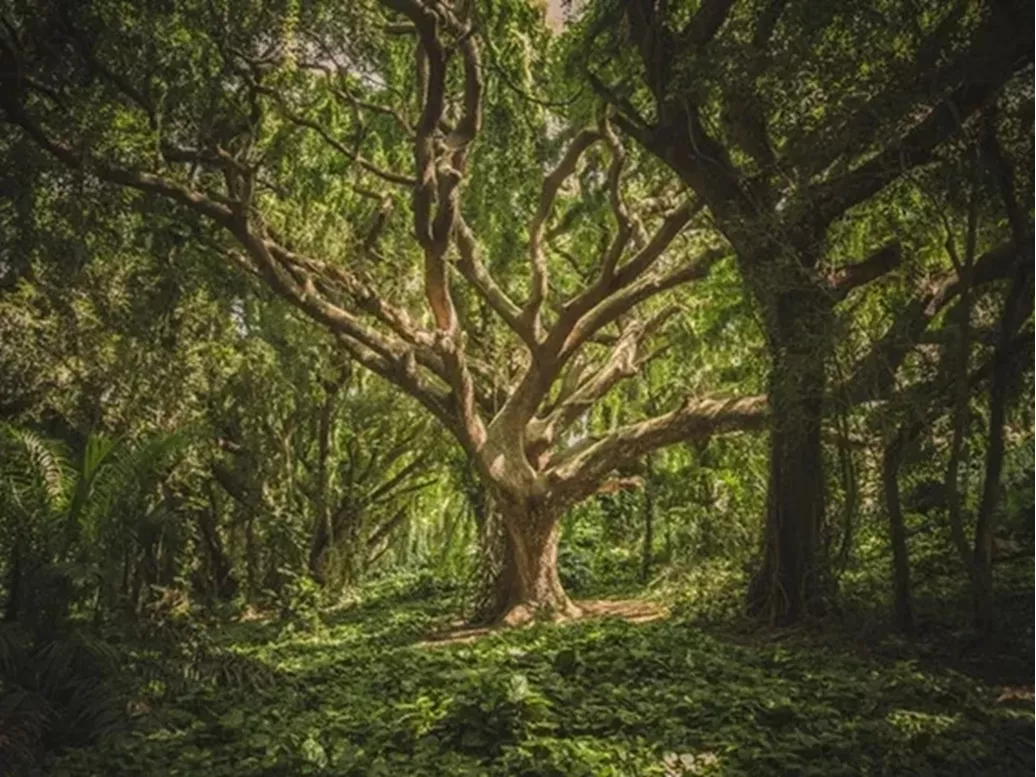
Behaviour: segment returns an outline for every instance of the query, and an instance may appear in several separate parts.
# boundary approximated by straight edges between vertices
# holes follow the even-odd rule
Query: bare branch
[[[584,440],[557,455],[548,465],[546,476],[568,499],[575,500],[582,498],[623,461],[638,457],[652,450],[686,439],[706,437],[718,433],[762,429],[769,423],[769,408],[765,395],[739,398],[715,399],[711,398],[689,399],[678,409],[666,414],[621,427],[601,438]]]
[[[66,142],[51,136],[27,113],[12,94],[1,105],[9,121],[21,127],[31,139],[69,168],[87,170],[102,180],[165,197],[211,219],[219,225],[228,226],[233,215],[231,207],[212,196],[187,187],[173,180],[150,173],[117,166],[81,153]]]
[[[626,247],[634,231],[634,225],[622,194],[622,172],[625,164],[626,154],[621,142],[609,123],[607,116],[603,116],[598,130],[610,149],[612,160],[608,175],[609,202],[617,223],[617,233],[602,258],[600,272],[601,282],[606,284],[610,281]]]
[[[460,256],[456,266],[461,274],[487,303],[505,322],[509,327],[531,346],[535,345],[531,335],[531,329],[521,321],[521,310],[498,285],[480,258],[475,237],[462,216],[458,214],[455,225],[455,239]]]
[[[600,138],[599,133],[591,130],[582,130],[575,138],[569,146],[559,163],[544,179],[537,211],[529,228],[530,238],[529,246],[532,269],[529,298],[522,312],[523,321],[538,336],[540,311],[546,298],[549,275],[544,247],[544,235],[547,221],[552,211],[558,191],[565,180],[574,173],[580,158],[584,152]]]
[[[584,377],[587,371],[584,365],[579,369],[574,365],[566,379],[566,384],[570,380],[575,386],[563,386],[558,403],[545,418],[531,420],[527,432],[527,447],[552,445],[558,435],[589,410],[599,400],[623,379],[636,376],[647,357],[644,351],[644,344],[680,309],[671,305],[645,321],[633,321],[625,327],[604,364],[589,377]]]

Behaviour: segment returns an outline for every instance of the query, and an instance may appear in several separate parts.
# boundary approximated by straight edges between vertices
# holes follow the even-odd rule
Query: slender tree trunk
[[[321,585],[327,584],[326,570],[329,540],[329,517],[318,518],[315,525],[309,548],[308,559],[308,568],[310,576],[315,582]]]
[[[8,575],[7,596],[4,608],[3,620],[12,622],[17,620],[21,609],[21,592],[23,571],[22,566],[22,540],[19,532],[16,528],[17,534],[13,545],[11,557],[9,561]]]
[[[209,508],[195,511],[195,518],[199,541],[207,570],[208,583],[215,598],[222,600],[228,600],[236,594],[238,586],[229,557],[224,550],[221,536],[218,527],[218,506],[211,482],[207,484]]]
[[[502,509],[502,517],[507,537],[505,558],[501,575],[502,608],[499,620],[506,625],[519,625],[539,616],[556,617],[576,617],[580,612],[568,597],[558,576],[557,555],[560,532],[559,516],[552,512],[540,509],[524,509],[508,506]]]
[[[995,528],[995,510],[998,499],[1004,451],[1004,428],[1011,383],[1014,376],[1010,357],[1012,337],[1031,313],[1033,306],[1033,232],[1031,222],[1017,200],[1013,167],[1004,154],[997,137],[993,114],[988,114],[982,141],[985,155],[996,179],[1011,228],[1014,244],[1021,256],[1015,268],[1001,318],[990,391],[990,417],[984,482],[976,525],[973,559],[973,620],[979,633],[988,634],[994,630],[996,623],[993,598],[992,562],[992,545]]]
[[[885,449],[883,457],[883,484],[886,507],[890,524],[890,533],[893,561],[894,604],[894,624],[899,631],[909,634],[914,630],[914,619],[909,556],[905,524],[901,506],[898,476],[906,437],[905,430],[901,429]]]
[[[697,459],[697,481],[694,499],[701,512],[702,516],[710,516],[710,518],[701,520],[701,528],[699,540],[699,556],[710,559],[716,551],[716,540],[711,513],[715,503],[715,499],[711,469],[713,463],[708,438],[697,439],[692,443]]]
[[[246,507],[247,512],[244,523],[245,558],[247,598],[251,603],[256,600],[258,589],[259,562],[254,523],[254,513]]]
[[[334,406],[341,383],[329,383],[324,386],[327,394],[319,416],[318,433],[317,470],[314,505],[315,524],[308,557],[308,567],[311,578],[320,585],[326,584],[326,570],[327,554],[332,534],[328,487],[329,482],[328,465],[331,431],[333,423]]]
[[[771,317],[770,347],[772,355],[769,394],[774,419],[770,437],[770,465],[761,568],[749,586],[748,612],[764,618],[772,625],[788,625],[810,615],[824,614],[832,582],[822,541],[825,500],[821,430],[823,415],[822,397],[825,387],[825,367],[830,331],[830,306],[814,291],[784,293],[777,301]]]
[[[640,575],[641,583],[647,583],[650,578],[653,556],[654,534],[654,494],[652,480],[653,471],[652,458],[650,454],[646,458],[646,468],[643,495],[644,533],[643,537],[642,560]]]
[[[974,180],[974,172],[978,168],[973,165],[965,255],[961,258],[956,249],[952,232],[947,237],[947,248],[961,283],[961,297],[955,311],[956,317],[957,342],[951,369],[955,387],[950,455],[945,478],[951,535],[965,569],[970,570],[972,566],[971,555],[965,535],[963,516],[964,497],[959,488],[959,470],[964,446],[970,424],[969,417],[970,392],[967,378],[971,351],[972,281],[977,225],[977,190]]]

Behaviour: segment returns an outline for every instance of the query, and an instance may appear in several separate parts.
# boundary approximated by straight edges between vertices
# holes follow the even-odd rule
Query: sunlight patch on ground
[[[594,600],[579,600],[575,603],[582,613],[576,618],[568,618],[557,623],[561,625],[581,620],[610,617],[620,618],[632,623],[645,623],[668,617],[670,613],[667,608],[657,603],[640,599],[598,599]],[[459,620],[451,624],[447,630],[417,644],[418,648],[471,642],[485,635],[506,631],[509,627],[501,625],[478,627],[469,626]]]

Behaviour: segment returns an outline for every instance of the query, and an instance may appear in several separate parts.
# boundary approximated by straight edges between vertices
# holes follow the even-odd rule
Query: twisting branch
[[[884,336],[874,343],[869,352],[857,362],[845,384],[833,394],[852,403],[876,399],[886,396],[893,386],[898,369],[937,314],[962,292],[962,283],[955,272],[937,281],[929,291],[912,301],[892,323]],[[973,288],[1008,277],[1018,261],[1018,252],[1012,244],[1006,243],[990,250],[979,258],[972,269],[971,282]]]
[[[617,233],[602,258],[600,271],[601,283],[606,284],[610,281],[634,230],[633,222],[622,194],[622,174],[626,159],[626,152],[605,114],[600,121],[599,130],[610,150],[612,159],[608,174],[609,203],[617,223]]]
[[[589,483],[597,484],[623,461],[639,457],[652,450],[682,440],[731,431],[764,428],[769,421],[769,409],[765,396],[721,399],[705,398],[687,400],[682,407],[669,413],[621,427],[601,438],[582,440],[549,461],[545,477],[569,499],[575,501],[588,495]]]
[[[567,377],[566,384],[570,381],[572,385],[563,385],[557,405],[543,418],[534,418],[529,424],[527,435],[528,447],[553,445],[559,434],[582,416],[623,379],[636,376],[650,355],[643,350],[645,345],[680,308],[669,306],[645,321],[635,320],[624,328],[603,365],[587,377],[585,365],[573,365]]]
[[[646,299],[683,283],[704,277],[714,262],[723,256],[723,251],[707,251],[704,256],[665,275],[648,276],[638,283],[665,252],[699,206],[687,204],[669,213],[646,245],[607,279],[599,275],[595,283],[565,305],[547,340],[547,349],[564,359],[604,326]]]
[[[546,225],[552,211],[559,189],[566,179],[573,174],[583,153],[601,138],[600,134],[591,130],[582,130],[572,141],[559,163],[544,179],[537,210],[529,229],[529,247],[532,270],[529,298],[522,311],[523,324],[531,328],[538,340],[540,325],[540,311],[546,298],[549,279],[544,241]]]
[[[421,117],[415,129],[414,150],[416,181],[413,192],[414,231],[424,253],[424,278],[425,292],[438,329],[436,346],[442,356],[458,413],[469,443],[477,449],[485,440],[485,427],[479,413],[477,394],[468,364],[459,321],[450,295],[446,256],[450,239],[455,236],[459,212],[459,187],[465,171],[470,148],[481,126],[482,79],[478,47],[470,29],[446,7],[427,7],[416,0],[383,0],[386,6],[407,16],[416,28],[419,44],[417,55],[419,98],[422,102]],[[458,125],[444,137],[441,131],[446,93],[446,69],[448,53],[439,37],[442,26],[457,35],[464,63],[464,110]]]
[[[531,346],[535,345],[530,329],[521,319],[521,310],[499,286],[479,257],[479,251],[475,237],[462,216],[458,214],[455,226],[455,239],[460,257],[456,266],[461,274],[480,296],[505,322],[509,327]]]
[[[962,76],[964,80],[922,120],[872,158],[839,178],[813,186],[807,192],[807,201],[813,204],[814,212],[804,217],[815,225],[826,225],[850,208],[874,195],[907,170],[928,163],[936,148],[960,130],[964,121],[985,105],[1023,62],[1031,62],[1031,44],[1016,36],[1006,36],[1001,42],[987,33],[980,36],[971,58],[972,67]],[[995,18],[990,22],[994,29],[1001,29],[1003,21]]]

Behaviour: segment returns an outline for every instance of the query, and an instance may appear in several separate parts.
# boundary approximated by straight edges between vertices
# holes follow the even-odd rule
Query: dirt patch
[[[1031,707],[1036,699],[1033,685],[1027,686],[1005,686],[1001,688],[996,703],[1013,703],[1027,707]]]
[[[667,608],[655,602],[637,599],[631,599],[613,600],[601,599],[578,601],[577,604],[583,612],[582,618],[609,617],[619,617],[634,623],[643,623],[666,618],[670,614]]]
[[[618,600],[599,599],[595,600],[580,600],[575,602],[581,613],[576,617],[568,617],[555,621],[559,626],[578,620],[611,617],[622,618],[632,623],[644,623],[668,617],[670,613],[667,608],[654,602],[637,599],[624,599]],[[422,647],[473,642],[482,636],[507,630],[509,626],[499,625],[476,627],[470,626],[459,620],[447,629],[417,644]]]

